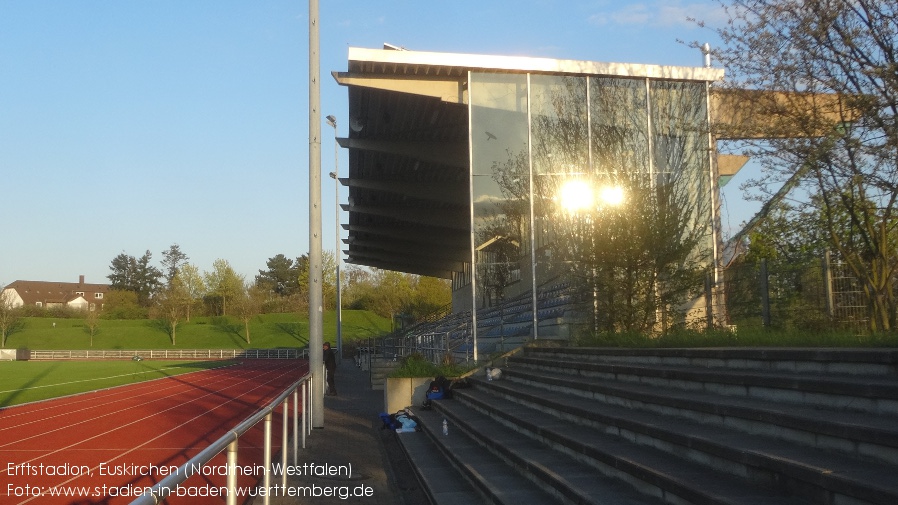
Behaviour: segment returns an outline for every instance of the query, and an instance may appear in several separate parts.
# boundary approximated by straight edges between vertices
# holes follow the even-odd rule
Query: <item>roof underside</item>
[[[347,263],[450,279],[452,272],[461,272],[471,259],[470,246],[467,74],[469,70],[500,72],[542,72],[710,80],[720,77],[715,69],[579,62],[533,58],[519,58],[350,48],[348,72],[333,74],[337,81],[349,88],[349,137],[340,139],[340,145],[349,150],[349,177],[340,181],[349,188],[348,205],[343,206],[349,213],[346,258]]]

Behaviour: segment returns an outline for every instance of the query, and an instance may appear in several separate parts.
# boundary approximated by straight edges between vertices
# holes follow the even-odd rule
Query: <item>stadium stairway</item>
[[[465,503],[683,504],[756,505],[801,504],[898,504],[898,351],[851,349],[592,349],[560,347],[529,348],[508,359],[501,381],[473,378],[471,388],[456,390],[452,400],[435,401],[432,411],[413,407],[424,431],[398,435],[432,501],[438,505]],[[448,420],[448,436],[442,433],[442,419]]]

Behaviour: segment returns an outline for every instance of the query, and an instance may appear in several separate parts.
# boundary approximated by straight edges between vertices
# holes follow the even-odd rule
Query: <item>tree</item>
[[[407,311],[417,319],[421,318],[442,309],[451,303],[451,286],[448,280],[431,277],[422,276],[417,278],[414,288],[414,292],[411,305]]]
[[[170,337],[172,345],[176,345],[176,334],[177,328],[181,320],[185,318],[189,307],[192,301],[185,285],[181,280],[180,275],[175,274],[168,286],[161,290],[155,298],[157,318]]]
[[[149,306],[153,295],[160,286],[161,271],[150,264],[152,253],[148,250],[139,258],[122,253],[115,257],[112,261],[110,267],[111,272],[107,277],[110,281],[112,289],[119,290],[131,291],[137,294],[138,303],[145,308]]]
[[[112,289],[106,295],[104,299],[104,318],[111,319],[137,319],[147,317],[147,309],[139,305],[137,295],[134,291],[118,289]]]
[[[281,297],[290,296],[298,292],[298,283],[299,277],[294,260],[290,259],[281,253],[273,257],[266,262],[267,270],[259,270],[259,274],[254,278],[257,285],[272,292],[274,294]]]
[[[815,207],[828,243],[861,282],[869,308],[871,332],[888,331],[895,326],[897,259],[895,253],[896,212],[898,208],[898,69],[898,4],[873,0],[833,0],[828,2],[793,0],[734,1],[724,5],[731,18],[724,28],[717,30],[726,46],[714,53],[730,72],[726,86],[735,98],[753,104],[751,117],[774,118],[738,126],[744,130],[740,138],[771,139],[766,141],[748,140],[747,153],[761,160],[765,171],[745,187],[770,195],[784,182],[811,196],[804,204]]]
[[[190,322],[191,309],[197,301],[202,299],[205,293],[205,286],[203,278],[198,268],[192,264],[184,264],[179,271],[178,276],[184,288],[188,299],[186,306],[186,311],[185,318],[186,322]]]
[[[413,297],[413,275],[387,270],[376,270],[374,275],[376,280],[377,289],[372,298],[373,305],[372,310],[384,317],[392,317],[403,312],[403,310],[410,307],[410,303]]]
[[[89,306],[85,316],[84,330],[90,336],[90,345],[92,348],[94,336],[99,333],[100,310],[97,306],[91,307]]]
[[[256,285],[245,284],[233,301],[233,307],[235,315],[244,323],[245,339],[247,344],[251,344],[250,329],[249,324],[252,319],[260,314],[263,303],[265,299],[265,290]]]
[[[213,271],[204,273],[204,278],[207,295],[215,296],[220,302],[221,315],[227,315],[227,309],[229,302],[236,298],[242,291],[244,282],[243,277],[238,275],[227,261],[223,259],[216,259],[213,263]]]
[[[13,306],[11,293],[3,289],[0,293],[0,348],[4,348],[8,337],[23,326],[20,315],[20,308]]]
[[[349,308],[358,310],[362,310],[368,307],[367,301],[371,299],[376,289],[373,282],[373,276],[370,270],[355,265],[349,264],[343,268],[341,274],[344,280],[345,289],[341,293],[344,308]]]
[[[179,244],[172,244],[168,249],[162,253],[163,259],[161,263],[166,286],[170,286],[174,278],[179,272],[183,264],[185,264],[189,258],[186,254],[181,251]]]

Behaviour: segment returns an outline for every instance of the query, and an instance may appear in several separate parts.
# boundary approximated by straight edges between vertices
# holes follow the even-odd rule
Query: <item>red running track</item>
[[[160,481],[243,420],[269,403],[307,371],[308,362],[291,360],[247,360],[240,364],[0,410],[0,504],[128,504],[144,489]],[[220,474],[227,460],[222,452],[204,468],[205,475],[194,475],[178,490],[183,496],[172,496],[165,502],[172,504],[224,503],[221,496],[196,496],[201,494],[216,495],[225,487],[226,477]],[[246,470],[244,475],[238,474],[238,488],[247,491],[255,487],[262,475],[264,422],[260,423],[240,438],[238,465]],[[272,416],[272,453],[276,455],[281,446],[282,411],[279,407]],[[292,426],[292,397],[289,412]]]

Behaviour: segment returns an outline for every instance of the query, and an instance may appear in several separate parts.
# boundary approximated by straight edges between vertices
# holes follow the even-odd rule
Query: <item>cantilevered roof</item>
[[[703,67],[685,67],[466,54],[349,48],[348,71],[333,74],[338,83],[349,87],[349,137],[339,139],[340,146],[349,149],[349,177],[340,179],[349,189],[348,204],[343,207],[349,212],[346,257],[349,263],[449,279],[453,271],[462,271],[471,258],[470,244],[467,82],[468,71],[608,76],[703,81],[714,81],[723,78],[723,70]]]

